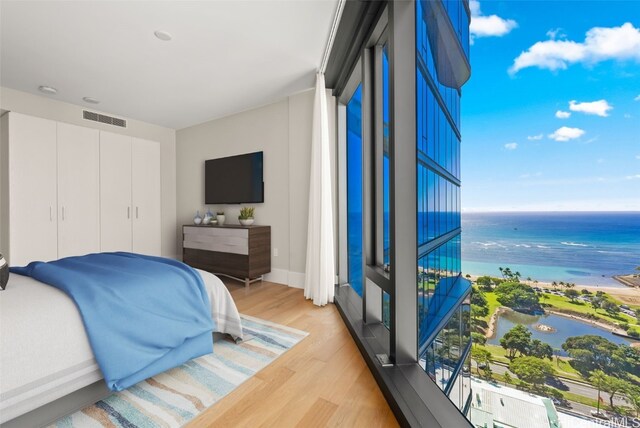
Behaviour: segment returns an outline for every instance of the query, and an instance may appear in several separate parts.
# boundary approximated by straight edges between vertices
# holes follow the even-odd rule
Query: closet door
[[[57,127],[58,193],[58,258],[86,254],[100,251],[100,218],[99,131],[94,129],[86,128],[68,124],[58,123]]]
[[[100,192],[101,232],[101,252],[122,251],[132,251],[132,159],[132,137],[100,131]]]
[[[21,266],[33,261],[48,261],[57,259],[57,231],[56,214],[57,200],[56,177],[56,122],[11,112],[8,119],[9,191],[9,260],[11,265]]]
[[[159,143],[142,139],[132,138],[132,191],[133,213],[133,252],[159,256],[161,252],[161,198],[160,175],[160,148]]]

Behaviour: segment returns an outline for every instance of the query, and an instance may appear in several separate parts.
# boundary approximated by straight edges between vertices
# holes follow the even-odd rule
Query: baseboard
[[[288,271],[283,269],[279,269],[271,268],[271,272],[264,275],[264,280],[271,282],[277,283],[279,284],[288,285]]]
[[[304,289],[305,275],[304,273],[296,272],[289,271],[284,269],[278,269],[272,268],[270,273],[266,274],[263,278],[267,281],[285,285],[294,288]]]
[[[291,287],[295,288],[304,289],[305,283],[305,273],[295,272],[291,272],[290,270],[289,275],[289,281],[288,285]]]

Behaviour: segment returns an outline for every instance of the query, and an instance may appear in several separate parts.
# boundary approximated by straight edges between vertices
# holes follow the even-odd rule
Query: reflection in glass
[[[363,273],[363,264],[362,253],[363,239],[362,212],[363,202],[362,137],[362,93],[360,84],[347,105],[347,233],[348,255],[348,281],[355,292],[362,296]]]

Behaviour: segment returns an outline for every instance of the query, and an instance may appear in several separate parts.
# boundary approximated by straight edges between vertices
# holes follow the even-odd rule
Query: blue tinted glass
[[[386,45],[383,49],[382,62],[382,71],[383,91],[382,95],[383,105],[383,192],[383,243],[384,253],[383,260],[385,265],[389,265],[390,256],[389,252],[390,246],[389,217],[389,196],[390,192],[389,181],[389,115],[389,72],[388,49]]]
[[[450,75],[452,71],[435,62],[433,47],[429,38],[434,36],[427,29],[429,15],[424,13],[429,0],[417,0],[416,5],[416,109],[416,138],[418,157],[416,170],[417,178],[417,218],[419,250],[427,248],[430,243],[460,227],[460,189],[455,179],[460,177],[460,142],[458,137],[460,110],[460,92],[456,89],[442,86],[436,71]],[[468,401],[470,389],[468,365],[465,361],[469,348],[469,305],[457,303],[469,292],[469,283],[461,278],[460,267],[460,238],[459,234],[426,253],[419,254],[417,286],[419,350],[420,364],[433,380],[443,389],[450,390],[449,397],[461,409]],[[468,16],[463,2],[459,0],[443,0],[442,4],[445,8],[457,36],[466,52],[468,51]],[[463,364],[467,364],[467,371],[459,370]]]
[[[362,245],[363,247],[362,210],[363,205],[362,182],[363,175],[362,166],[362,123],[361,86],[360,84],[347,105],[347,215],[348,273],[350,286],[362,297],[363,272]]]

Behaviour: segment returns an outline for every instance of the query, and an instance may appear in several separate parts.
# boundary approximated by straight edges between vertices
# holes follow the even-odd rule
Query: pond
[[[492,338],[487,340],[487,343],[500,346],[500,338],[513,327],[518,324],[524,324],[532,333],[532,339],[538,339],[549,344],[553,348],[559,350],[559,355],[567,355],[561,349],[562,345],[568,337],[587,335],[596,335],[601,336],[616,344],[624,344],[629,345],[633,341],[615,335],[608,331],[599,327],[584,322],[553,314],[537,315],[530,315],[519,313],[512,310],[502,314],[498,317],[496,333]],[[540,331],[533,327],[537,324],[541,324],[551,327],[552,331],[548,332]]]

